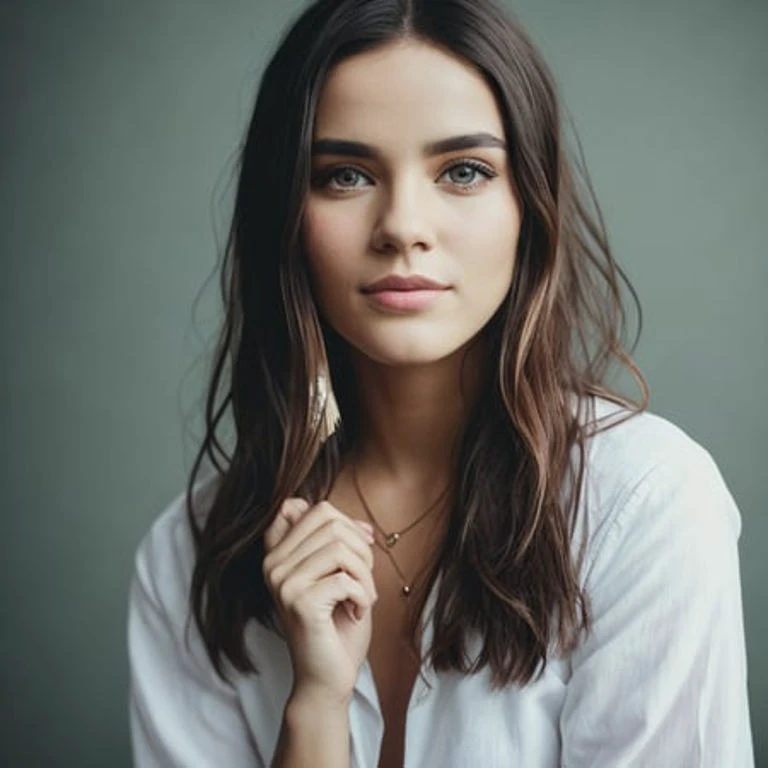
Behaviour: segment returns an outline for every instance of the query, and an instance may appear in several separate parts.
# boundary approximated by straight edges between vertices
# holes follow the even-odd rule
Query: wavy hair
[[[239,159],[236,199],[219,278],[225,315],[214,357],[205,408],[205,434],[190,473],[186,505],[197,549],[189,603],[212,663],[223,678],[225,658],[240,672],[257,672],[244,644],[244,628],[251,618],[276,631],[273,601],[262,576],[263,536],[285,498],[302,494],[314,503],[325,497],[359,435],[355,383],[343,340],[318,316],[301,239],[301,222],[310,179],[310,155],[316,106],[329,70],[348,57],[405,38],[427,42],[459,57],[482,74],[497,99],[509,148],[508,161],[524,210],[511,290],[483,332],[491,357],[480,395],[455,451],[454,483],[447,534],[430,567],[429,578],[415,595],[411,631],[414,651],[419,647],[422,611],[430,582],[440,575],[433,615],[433,640],[427,654],[435,670],[477,671],[489,664],[494,686],[530,683],[554,646],[567,650],[590,625],[589,603],[579,584],[580,559],[571,552],[584,480],[586,438],[584,404],[600,395],[622,405],[631,415],[647,405],[648,387],[628,353],[625,291],[640,311],[637,295],[614,260],[581,152],[568,151],[559,100],[552,75],[522,28],[489,0],[319,0],[292,24],[264,71]],[[217,471],[215,490],[203,516],[196,513],[194,487],[206,456]],[[640,388],[640,402],[627,399],[605,383],[612,363],[629,371]],[[338,413],[336,429],[328,430],[324,377],[328,377]],[[234,422],[234,447],[228,452],[217,433],[228,414]],[[481,652],[473,660],[468,653],[470,632],[481,639]]]

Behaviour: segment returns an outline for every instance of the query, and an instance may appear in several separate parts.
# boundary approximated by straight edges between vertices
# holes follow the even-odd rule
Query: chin
[[[430,337],[416,338],[405,338],[401,337],[392,339],[361,340],[348,338],[348,342],[354,347],[356,353],[372,361],[382,365],[396,367],[424,366],[433,364],[444,360],[459,352],[467,346],[472,337],[464,338],[448,338],[446,334],[441,334],[437,339],[430,333]]]

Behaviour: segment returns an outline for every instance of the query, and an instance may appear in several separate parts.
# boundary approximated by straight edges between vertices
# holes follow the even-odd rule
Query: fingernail
[[[291,524],[295,524],[298,520],[310,506],[308,502],[304,499],[297,497],[285,502],[281,508],[281,513]]]
[[[357,616],[359,609],[357,605],[346,600],[345,605],[345,610],[351,621],[358,623],[362,618]]]
[[[367,522],[357,520],[356,523],[367,532],[371,534],[373,534],[373,528],[371,524]]]

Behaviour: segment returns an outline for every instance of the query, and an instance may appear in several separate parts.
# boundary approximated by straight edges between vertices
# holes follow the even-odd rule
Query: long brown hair
[[[647,385],[626,350],[622,285],[639,310],[636,295],[612,257],[600,211],[581,158],[567,149],[561,109],[552,75],[523,30],[489,0],[321,0],[308,8],[291,27],[265,70],[239,160],[239,176],[233,217],[220,272],[225,314],[205,406],[206,432],[189,477],[187,505],[197,551],[189,601],[214,668],[224,677],[224,657],[240,672],[256,671],[244,645],[244,627],[252,618],[273,629],[273,602],[262,575],[263,535],[284,499],[301,494],[314,503],[328,494],[342,462],[359,438],[355,383],[343,340],[317,315],[300,238],[303,207],[308,188],[313,121],[320,91],[331,68],[345,58],[407,36],[439,46],[477,68],[493,91],[504,121],[510,166],[524,209],[511,289],[484,332],[492,362],[455,454],[453,500],[445,543],[436,555],[431,576],[440,575],[429,659],[436,670],[476,671],[489,664],[494,685],[529,682],[545,664],[553,641],[565,651],[590,624],[588,602],[579,585],[579,559],[571,551],[585,466],[585,404],[598,395],[622,404],[632,413],[647,405]],[[632,403],[604,384],[611,362],[629,371],[640,387],[640,403]],[[195,508],[195,484],[206,456],[217,472],[215,490],[202,515]],[[321,378],[328,376],[339,414],[338,428],[328,435]],[[228,452],[216,433],[229,415],[234,423],[235,446]],[[482,640],[481,653],[473,661],[467,651],[470,632]],[[420,624],[410,626],[414,648],[418,647]],[[426,590],[419,591],[415,605],[424,607]]]

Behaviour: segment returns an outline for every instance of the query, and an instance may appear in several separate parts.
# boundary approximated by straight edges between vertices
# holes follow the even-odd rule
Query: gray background
[[[5,503],[1,541],[2,764],[12,766],[126,766],[130,763],[126,708],[125,606],[134,550],[150,522],[183,486],[200,428],[197,406],[218,308],[216,282],[207,283],[225,234],[234,152],[247,119],[259,72],[285,24],[304,3],[269,0],[86,2],[3,2],[0,12],[1,155],[0,216],[3,432],[0,475]],[[652,386],[652,409],[680,424],[714,454],[743,512],[744,533],[740,544],[754,737],[759,762],[768,763],[768,659],[761,651],[768,628],[763,593],[768,528],[766,479],[766,288],[768,106],[766,97],[768,10],[764,2],[510,0],[556,73],[579,130],[616,252],[635,283],[646,310],[645,334],[636,356]]]

